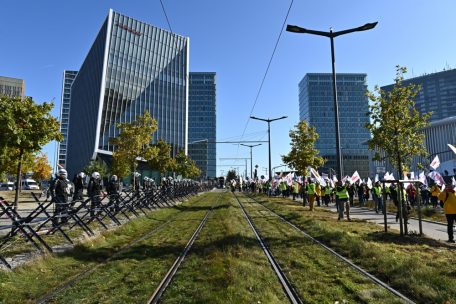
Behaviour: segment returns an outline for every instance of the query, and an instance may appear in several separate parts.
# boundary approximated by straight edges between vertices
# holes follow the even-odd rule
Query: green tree
[[[151,117],[148,111],[145,111],[143,115],[136,117],[136,120],[130,123],[120,123],[116,125],[120,132],[118,136],[110,139],[110,143],[114,145],[113,160],[116,164],[117,168],[122,168],[130,174],[136,172],[138,160],[147,160],[155,158],[157,155],[157,148],[151,146],[152,136],[157,129],[157,121]],[[133,174],[133,190],[135,186],[135,174]],[[123,165],[120,164],[128,164],[128,172]]]
[[[96,172],[100,173],[101,176],[104,177],[108,175],[109,173],[109,169],[106,163],[101,160],[92,160],[84,167],[83,172],[89,176],[93,173]]]
[[[229,170],[226,177],[226,181],[229,182],[234,179],[235,181],[237,178],[236,171],[234,170]]]
[[[310,127],[307,121],[301,120],[289,133],[290,139],[291,151],[286,155],[282,155],[282,161],[290,167],[298,171],[299,174],[306,176],[308,166],[317,168],[323,165],[325,161],[319,154],[319,151],[315,147],[315,143],[319,136],[314,127]]]
[[[151,168],[160,172],[160,178],[163,172],[169,171],[173,171],[175,168],[175,164],[171,155],[171,146],[163,140],[159,139],[155,145],[151,145],[156,148],[156,156],[151,159],[146,160]]]
[[[14,157],[9,157],[17,162],[16,181],[18,186],[16,191],[14,204],[17,208],[19,190],[21,183],[21,178],[23,158],[28,153],[33,154],[41,150],[42,146],[53,140],[62,141],[63,137],[59,130],[60,125],[57,119],[53,117],[50,113],[54,105],[51,103],[45,102],[41,104],[37,104],[29,97],[24,98],[4,96],[0,98],[0,124],[2,128],[0,139],[0,150],[2,155],[5,156],[5,152],[10,151],[15,151]]]
[[[390,92],[386,92],[377,86],[375,88],[375,92],[368,92],[367,95],[372,103],[369,107],[368,114],[372,122],[366,124],[366,128],[372,133],[372,137],[368,142],[369,149],[374,151],[374,160],[383,160],[388,159],[392,165],[396,168],[399,173],[399,179],[403,179],[403,171],[410,166],[413,157],[416,156],[426,157],[427,151],[425,146],[423,128],[429,125],[428,120],[432,113],[428,113],[421,115],[416,109],[414,99],[420,90],[419,86],[412,84],[406,86],[402,84],[404,75],[407,71],[406,67],[396,66],[396,75],[394,87]]]
[[[197,166],[195,162],[189,157],[187,156],[183,150],[182,150],[175,156],[176,167],[175,171],[183,177],[186,178],[195,178],[201,175],[201,171]]]

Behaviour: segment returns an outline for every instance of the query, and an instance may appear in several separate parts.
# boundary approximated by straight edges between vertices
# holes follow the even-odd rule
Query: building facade
[[[429,121],[435,121],[447,118],[447,117],[456,116],[456,69],[452,69],[444,71],[412,78],[403,81],[403,85],[415,84],[421,86],[421,89],[415,99],[415,105],[418,111],[423,114],[429,112],[433,113]],[[393,90],[394,84],[382,87],[383,90],[387,92]]]
[[[0,76],[0,96],[17,97],[24,97],[24,80],[20,79],[13,78]]]
[[[366,95],[367,87],[367,75],[355,73],[337,73],[336,78],[338,100],[340,135],[340,140],[343,163],[343,175],[352,175],[356,170],[363,179],[369,175],[369,153],[365,142],[371,137],[369,132],[364,125],[370,121],[366,114],[368,110],[368,99]],[[316,143],[316,147],[327,161],[324,166],[323,170],[330,171],[330,169],[337,170],[335,124],[335,118],[332,83],[332,73],[307,73],[299,84],[299,106],[300,120],[307,120],[310,125],[315,127],[319,137]]]
[[[67,145],[68,141],[68,132],[70,113],[70,109],[71,87],[73,82],[78,72],[76,71],[65,70],[63,74],[62,89],[61,101],[60,110],[60,132],[62,133],[64,140],[58,144],[57,149],[57,159],[56,166],[59,165],[66,168]]]
[[[216,72],[190,72],[189,83],[189,112],[188,129],[189,143],[188,147],[189,155],[196,163],[201,170],[201,178],[212,178],[216,177],[216,90]]]
[[[85,166],[92,159],[100,158],[109,162],[114,147],[109,143],[109,139],[117,136],[119,132],[116,126],[119,123],[134,121],[138,115],[143,115],[146,110],[158,121],[158,130],[154,133],[153,140],[163,139],[172,146],[173,155],[183,148],[187,153],[188,86],[189,38],[178,35],[123,15],[110,10],[71,87],[70,123],[68,133],[67,168],[70,174],[75,174]]]

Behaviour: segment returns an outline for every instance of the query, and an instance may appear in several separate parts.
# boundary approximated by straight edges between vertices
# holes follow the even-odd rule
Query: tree
[[[148,111],[145,111],[142,116],[137,116],[135,121],[128,123],[120,123],[116,125],[120,132],[118,136],[110,139],[110,144],[114,145],[113,160],[117,167],[115,168],[121,168],[129,174],[136,172],[138,160],[144,160],[153,159],[157,154],[157,148],[151,146],[152,135],[157,129],[157,121],[151,117]],[[133,174],[133,190],[135,186],[135,174]],[[128,171],[126,167],[120,164],[128,164]]]
[[[34,180],[41,181],[47,179],[49,179],[52,173],[52,168],[50,164],[49,163],[48,158],[45,154],[41,153],[35,157],[35,161],[33,167],[33,174],[32,176]]]
[[[7,151],[14,152],[14,158],[17,162],[17,171],[16,182],[18,186],[16,189],[14,205],[17,208],[19,190],[21,183],[21,178],[23,158],[27,153],[35,153],[41,150],[42,146],[53,140],[62,141],[63,137],[59,130],[60,125],[57,119],[53,117],[50,113],[54,105],[51,103],[45,102],[41,104],[36,104],[30,96],[25,98],[4,96],[0,98],[0,124],[2,128],[0,139],[0,150],[3,157]]]
[[[428,113],[421,115],[416,109],[414,99],[420,90],[419,86],[412,84],[405,86],[402,83],[407,69],[398,65],[396,68],[396,75],[394,87],[391,91],[386,92],[377,86],[375,88],[376,94],[372,92],[368,92],[367,94],[372,104],[369,108],[368,114],[371,120],[366,126],[372,134],[372,138],[368,142],[368,148],[375,151],[374,160],[383,160],[388,159],[399,173],[399,179],[403,179],[403,171],[410,166],[413,156],[417,156],[426,157],[427,151],[425,146],[423,128],[429,125],[428,120],[432,113]]]
[[[97,172],[103,177],[103,176],[107,176],[109,173],[109,169],[106,163],[100,160],[92,160],[84,167],[83,171],[86,175],[90,176],[92,173]]]
[[[236,171],[234,170],[229,170],[227,174],[226,181],[229,182],[234,179],[235,181],[237,178]]]
[[[189,157],[187,156],[183,150],[182,150],[176,155],[175,159],[176,163],[176,172],[181,175],[185,178],[193,178],[197,177],[201,175],[201,171],[197,166],[195,162]]]
[[[163,140],[159,139],[155,145],[151,145],[156,148],[157,154],[154,158],[148,159],[148,163],[151,168],[160,172],[160,177],[162,173],[167,171],[171,171],[175,168],[175,164],[171,155],[171,146]]]
[[[325,161],[319,154],[319,151],[315,147],[315,143],[319,136],[314,127],[310,127],[307,121],[301,120],[289,133],[290,139],[291,151],[286,155],[282,155],[282,161],[290,167],[298,171],[300,175],[306,176],[308,166],[317,168],[323,165]]]

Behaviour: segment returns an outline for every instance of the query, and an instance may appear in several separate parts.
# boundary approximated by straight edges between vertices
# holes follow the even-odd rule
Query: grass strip
[[[203,229],[186,259],[181,266],[174,279],[164,294],[163,303],[288,303],[287,299],[278,280],[260,246],[238,206],[234,203],[232,194],[226,192],[222,198],[223,204],[216,208]]]
[[[249,213],[259,231],[284,272],[295,286],[298,292],[305,303],[393,303],[402,303],[401,300],[363,276],[316,244],[296,230],[285,223],[258,204],[244,199],[243,205]]]
[[[182,213],[163,229],[146,239],[136,244],[119,256],[111,260],[105,265],[86,277],[78,281],[72,286],[57,296],[51,303],[105,303],[109,302],[122,303],[143,303],[147,301],[177,257],[183,250],[188,240],[195,230],[206,213],[217,199],[218,194],[213,193],[206,195],[202,202],[182,208],[186,211]]]
[[[147,215],[136,218],[116,229],[105,231],[96,237],[90,238],[83,242],[75,246],[75,248],[61,254],[57,254],[40,257],[23,266],[16,268],[13,272],[0,271],[0,303],[31,303],[77,275],[110,257],[124,245],[138,238],[187,208],[197,205],[199,201],[204,200],[203,196],[193,198],[179,206],[172,208],[159,209]]]
[[[262,195],[257,197],[262,203],[324,243],[343,255],[418,303],[454,303],[456,298],[456,271],[454,267],[455,246],[450,245],[430,239],[414,236],[401,237],[398,232],[393,230],[386,234],[379,230],[379,226],[362,220],[344,221],[338,222],[335,214],[329,211],[317,208],[313,213],[295,202],[278,198],[269,198]]]

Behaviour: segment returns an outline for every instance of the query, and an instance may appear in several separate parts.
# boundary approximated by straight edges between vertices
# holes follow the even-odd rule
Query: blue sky
[[[456,1],[393,0],[373,1],[352,0],[340,1],[313,1],[295,0],[287,22],[307,28],[327,31],[332,26],[336,31],[378,21],[378,26],[371,31],[352,34],[337,38],[335,42],[337,72],[367,72],[369,86],[390,84],[394,77],[396,64],[409,67],[409,77],[439,71],[447,67],[456,68],[456,17]],[[190,37],[190,71],[213,71],[217,73],[217,140],[238,140],[244,130],[262,79],[290,3],[283,0],[216,1],[212,0],[177,1],[163,0],[174,32]],[[0,12],[0,36],[2,41],[0,51],[0,75],[25,79],[25,93],[39,102],[55,99],[56,106],[54,113],[57,117],[60,104],[62,74],[64,69],[79,69],[81,64],[110,8],[159,27],[168,28],[159,0],[132,0],[128,1],[86,0],[72,1],[50,0],[35,1],[16,0],[3,2]],[[298,83],[307,72],[331,72],[329,38],[283,32],[282,36],[261,93],[253,112],[254,116],[271,118],[287,115],[288,119],[272,123],[272,167],[281,164],[280,156],[289,152],[288,132],[298,121]],[[249,121],[243,140],[267,140],[266,124],[256,121]],[[249,149],[232,145],[218,145],[217,158],[249,157]],[[254,149],[254,161],[260,168],[267,167],[267,144]],[[217,161],[220,165],[229,165],[218,168],[226,172],[231,164],[242,169],[245,161]],[[49,144],[44,149],[52,162],[54,157],[54,144]]]

